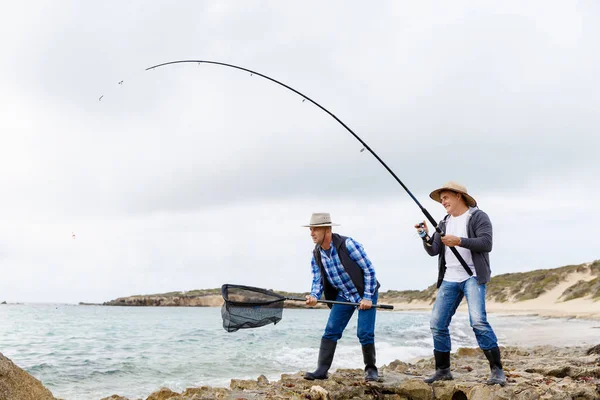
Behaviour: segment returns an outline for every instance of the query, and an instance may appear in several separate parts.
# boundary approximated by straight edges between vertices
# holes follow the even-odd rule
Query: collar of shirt
[[[333,258],[337,253],[333,245],[333,243],[331,243],[330,246],[330,248],[327,250],[323,249],[320,245],[319,247],[322,257],[323,255],[329,258]],[[330,252],[328,256],[328,250],[331,251]]]

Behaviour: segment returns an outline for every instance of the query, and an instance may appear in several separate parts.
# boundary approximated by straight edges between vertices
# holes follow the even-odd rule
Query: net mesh
[[[222,286],[222,294],[224,301],[221,311],[224,329],[228,332],[234,332],[240,329],[254,328],[263,326],[271,323],[276,324],[282,319],[283,307],[285,297],[273,292],[262,289],[238,285],[226,284]]]

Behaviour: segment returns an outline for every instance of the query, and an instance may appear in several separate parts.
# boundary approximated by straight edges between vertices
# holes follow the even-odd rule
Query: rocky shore
[[[302,378],[303,371],[293,374],[283,374],[279,381],[269,382],[263,375],[254,380],[244,380],[232,379],[228,388],[202,387],[190,388],[179,394],[164,387],[149,395],[145,400],[266,399],[309,399],[313,400],[374,399],[417,400],[510,400],[565,400],[570,399],[585,400],[600,399],[600,365],[598,361],[599,345],[593,348],[540,346],[532,348],[514,347],[501,347],[508,384],[504,387],[483,385],[489,373],[489,366],[480,349],[462,348],[452,355],[452,367],[455,380],[427,385],[421,381],[433,371],[433,360],[429,358],[410,363],[398,360],[380,368],[381,381],[368,383],[363,381],[363,372],[358,369],[339,369],[333,372],[327,381],[307,381]],[[0,355],[0,399],[21,400],[55,400],[51,393],[36,380],[14,365],[11,361]],[[116,394],[100,400],[142,400],[126,398]]]
[[[122,297],[105,302],[101,305],[108,306],[123,306],[146,307],[220,307],[224,302],[221,295],[204,294],[202,295],[192,295],[182,293],[178,295],[142,295]],[[305,303],[296,301],[285,301],[284,308],[305,308]],[[318,304],[312,308],[326,308],[325,304]],[[295,296],[300,296],[304,297],[304,293]]]

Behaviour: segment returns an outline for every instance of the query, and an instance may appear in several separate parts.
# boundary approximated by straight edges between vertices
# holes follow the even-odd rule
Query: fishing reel
[[[429,246],[431,246],[430,241],[431,243],[431,239],[426,229],[425,228],[426,226],[424,222],[422,222],[418,224],[418,226],[417,231],[420,238]]]
[[[421,222],[420,224],[419,222],[419,227],[417,230],[418,233],[421,238],[423,239],[427,236],[427,232],[425,229],[425,223]]]

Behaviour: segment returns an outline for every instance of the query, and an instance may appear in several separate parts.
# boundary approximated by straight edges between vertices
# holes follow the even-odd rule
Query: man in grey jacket
[[[436,370],[433,376],[424,381],[428,383],[440,380],[451,380],[450,363],[451,340],[448,326],[464,296],[467,301],[471,326],[475,334],[478,343],[490,363],[491,375],[486,383],[505,385],[506,380],[502,367],[500,354],[495,333],[487,320],[485,302],[486,287],[491,275],[489,253],[492,249],[492,226],[488,215],[477,208],[477,203],[464,186],[454,182],[448,182],[442,187],[431,192],[430,197],[444,206],[447,214],[438,225],[444,235],[440,235],[436,232],[430,237],[426,221],[415,225],[422,239],[425,251],[432,256],[438,256],[438,278],[437,283],[438,291],[432,313],[430,327],[433,335],[435,364]],[[461,260],[455,256],[452,247],[461,255]]]

